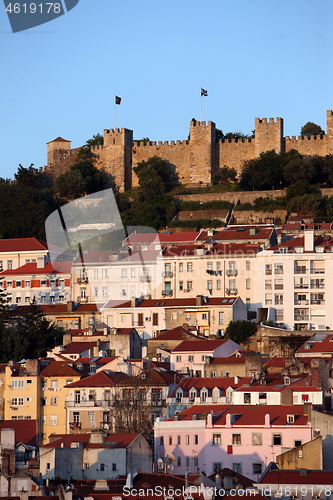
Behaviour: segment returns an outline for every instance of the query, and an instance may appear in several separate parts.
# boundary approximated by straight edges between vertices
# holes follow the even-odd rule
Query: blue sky
[[[200,119],[200,87],[207,89],[210,96],[203,98],[203,120],[213,120],[224,132],[235,131],[251,134],[255,117],[283,117],[285,135],[299,135],[301,126],[310,120],[326,128],[326,110],[333,107],[333,28],[333,0],[195,0],[141,1],[80,0],[79,4],[65,15],[39,27],[13,34],[2,3],[0,7],[0,43],[1,79],[0,134],[2,146],[0,177],[13,178],[19,163],[40,167],[46,164],[46,142],[60,136],[72,141],[72,147],[78,147],[93,135],[114,126],[114,94],[123,98],[117,109],[117,127],[133,128],[135,140],[147,136],[152,140],[187,140],[190,119]]]

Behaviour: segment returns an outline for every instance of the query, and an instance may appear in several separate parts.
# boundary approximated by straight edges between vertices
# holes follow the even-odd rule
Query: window
[[[267,290],[271,290],[272,288],[272,280],[265,280],[265,289]]]
[[[275,274],[283,274],[283,264],[274,264],[274,270]]]
[[[12,260],[7,260],[7,269],[10,270],[12,269],[12,264],[13,264]]]
[[[250,289],[251,287],[250,286],[250,282],[251,280],[250,279],[246,279],[246,289]]]
[[[112,470],[115,471],[117,470],[117,464],[116,463],[112,463]]]
[[[229,280],[229,290],[231,291],[235,291],[236,289],[236,281],[234,280]]]
[[[215,474],[222,470],[222,463],[220,462],[214,462],[213,465],[213,473]]]
[[[252,474],[262,474],[262,463],[253,463],[252,466]]]
[[[107,269],[102,269],[102,278],[107,278]]]
[[[90,411],[89,413],[88,411],[88,421],[89,423],[93,423],[95,420],[95,416],[94,412]]]
[[[177,458],[177,466],[181,466],[181,457],[179,456],[175,458]]]
[[[232,444],[235,445],[241,445],[241,434],[232,434]]]
[[[138,313],[138,326],[142,326],[144,325],[143,320],[143,313]]]
[[[249,271],[250,269],[250,261],[246,261],[246,270]]]
[[[176,356],[176,362],[181,362],[181,356]]]
[[[188,357],[188,361],[191,362],[195,361],[194,360],[194,356],[193,355],[189,355]]]
[[[207,313],[202,313],[202,320],[207,320]]]
[[[172,436],[169,436],[169,445],[172,445]]]
[[[121,322],[126,322],[126,315],[121,315],[120,320],[121,318]]]
[[[186,435],[185,442],[186,445],[189,445],[190,443],[190,436],[188,435]]]
[[[294,447],[297,447],[302,445],[302,440],[295,440],[294,443]]]
[[[283,305],[283,295],[281,294],[275,294],[275,305]]]
[[[50,470],[51,466],[50,468],[50,463],[47,463],[46,465],[46,469],[49,470]]]
[[[126,268],[122,268],[121,271],[121,276],[122,278],[126,278],[127,276],[127,270]]]
[[[270,292],[269,294],[265,294],[265,305],[271,305],[272,303],[272,295]]]
[[[207,280],[207,288],[208,290],[212,290],[213,288],[213,281],[211,280]]]
[[[242,474],[242,463],[233,463],[232,466],[232,470],[237,473]]]
[[[194,444],[197,445],[199,444],[199,436],[198,435],[194,435]]]
[[[250,309],[251,305],[251,300],[250,298],[246,298],[246,308],[249,309]]]
[[[73,412],[73,422],[78,423],[80,422],[80,413],[78,412]]]
[[[58,404],[58,398],[56,397],[51,397],[50,400],[50,405],[55,406]]]
[[[131,268],[131,277],[135,277],[135,268]]]
[[[219,325],[224,325],[224,311],[219,311]]]
[[[107,289],[106,287],[102,287],[102,295],[103,297],[107,296]],[[125,294],[126,296],[126,291]]]
[[[177,320],[178,315],[177,312],[173,312],[172,315],[172,319],[173,321]]]
[[[187,281],[187,290],[192,290],[193,286],[193,285],[192,281]]]
[[[12,281],[7,281],[7,288],[11,288],[12,286]]]
[[[265,274],[267,275],[271,275],[272,273],[272,265],[270,264],[266,264],[265,267]]]
[[[256,433],[252,433],[252,445],[253,445],[257,446],[262,445],[262,434],[259,432],[254,432]]]
[[[273,434],[273,439],[272,441],[273,445],[278,445],[279,447],[282,443],[282,435],[280,434]]]
[[[187,271],[190,272],[193,270],[193,266],[192,262],[188,262],[187,265]]]
[[[161,446],[164,445],[164,436],[160,436],[160,444]]]
[[[58,415],[51,415],[50,418],[50,425],[53,426],[58,425]]]
[[[244,401],[245,405],[247,403],[251,403],[251,393],[244,393],[243,398],[244,396]]]
[[[45,280],[41,280],[40,285],[42,287],[46,287],[47,283],[48,282],[44,279]]]
[[[16,286],[17,288],[22,287],[22,281],[16,281]]]
[[[216,288],[217,290],[221,290],[221,281],[219,278],[216,282]]]
[[[180,445],[181,443],[181,437],[179,434],[177,437],[177,445]]]
[[[95,269],[94,272],[94,278],[96,278],[97,279],[99,274],[98,271],[98,269]]]
[[[4,270],[3,269],[3,262],[1,259],[0,264],[0,271]]]
[[[152,320],[153,326],[158,326],[158,313],[153,313],[152,318],[154,319]]]
[[[206,355],[202,355],[201,359],[204,363],[206,360]]]
[[[104,471],[105,469],[105,465],[106,464],[102,463],[100,465],[100,471]]]
[[[182,272],[183,270],[183,263],[179,263],[179,272]]]
[[[16,297],[16,302],[17,304],[21,303],[21,297],[19,296]]]
[[[190,466],[190,457],[186,456],[186,467],[189,468]]]
[[[98,287],[94,287],[94,296],[97,297],[98,297]]]
[[[23,388],[24,386],[24,380],[13,380],[12,382],[12,386],[13,390],[15,388]]]
[[[54,390],[58,388],[58,380],[56,379],[52,379],[51,382],[51,388]]]
[[[221,434],[213,434],[212,444],[215,445],[221,445]]]
[[[184,286],[183,281],[179,281],[179,290],[183,290],[184,288]]]

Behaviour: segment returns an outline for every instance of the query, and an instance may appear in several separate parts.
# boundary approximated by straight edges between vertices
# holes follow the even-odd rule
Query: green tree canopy
[[[236,321],[231,321],[225,331],[225,338],[228,338],[240,344],[247,341],[249,337],[255,334],[257,330],[256,324],[250,321],[244,320],[238,320]]]
[[[308,122],[304,125],[303,125],[300,132],[302,136],[307,136],[316,135],[314,136],[321,135],[325,135],[325,131],[318,125],[313,122]]]
[[[262,190],[278,189],[283,186],[284,181],[280,155],[273,150],[261,153],[259,158],[248,160],[243,163],[240,179],[240,183],[241,187],[247,190],[251,189]]]
[[[96,135],[92,135],[94,136],[90,139],[86,141],[86,145],[89,149],[93,146],[99,145],[103,145],[104,143],[104,138],[101,134],[97,133]]]

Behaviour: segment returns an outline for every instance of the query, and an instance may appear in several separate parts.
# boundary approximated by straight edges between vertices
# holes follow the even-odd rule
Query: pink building
[[[160,458],[166,462],[172,462],[174,474],[183,474],[187,471],[203,471],[208,475],[214,473],[218,470],[227,467],[248,477],[257,480],[268,464],[276,459],[277,455],[311,440],[314,435],[308,413],[308,405],[267,406],[196,405],[165,421],[157,420],[155,424],[155,460]]]

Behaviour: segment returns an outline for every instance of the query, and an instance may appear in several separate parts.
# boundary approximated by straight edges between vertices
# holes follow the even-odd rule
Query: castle
[[[190,131],[189,140],[165,142],[160,141],[156,142],[133,141],[133,131],[128,129],[104,129],[104,144],[92,147],[92,151],[96,158],[96,167],[103,169],[114,177],[116,184],[121,192],[138,185],[138,179],[133,169],[139,162],[144,161],[153,156],[157,156],[168,162],[178,182],[189,186],[210,185],[212,181],[212,176],[221,168],[226,166],[235,168],[239,175],[243,161],[259,157],[260,153],[274,149],[277,153],[286,152],[295,149],[304,155],[315,155],[324,156],[328,154],[333,154],[333,112],[328,109],[326,135],[320,136],[301,136],[283,137],[283,118],[255,119],[255,138],[243,140],[216,140],[215,123],[191,120],[190,125]],[[74,161],[80,148],[71,149],[71,142],[59,137],[47,144],[47,164],[45,171],[56,177],[62,173],[66,172]]]

